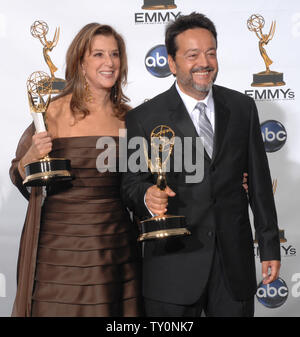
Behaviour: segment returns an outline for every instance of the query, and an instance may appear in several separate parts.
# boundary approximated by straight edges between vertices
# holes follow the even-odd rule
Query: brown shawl
[[[10,170],[10,176],[12,181],[17,187],[26,199],[29,200],[25,221],[21,237],[19,252],[17,271],[17,291],[12,313],[12,316],[26,317],[31,315],[31,308],[32,294],[34,281],[36,261],[37,249],[39,233],[42,198],[42,191],[41,187],[32,187],[30,194],[24,186],[22,182],[23,180],[18,170],[18,163],[30,147],[35,129],[32,123],[24,132],[18,144],[16,152],[16,157],[12,160],[12,164]]]

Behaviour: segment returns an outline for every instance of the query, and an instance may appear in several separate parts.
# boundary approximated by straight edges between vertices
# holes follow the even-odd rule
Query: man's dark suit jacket
[[[177,196],[168,199],[168,214],[185,216],[192,236],[150,242],[144,243],[143,276],[143,293],[146,298],[169,303],[188,305],[195,303],[199,299],[208,279],[215,247],[217,245],[228,289],[235,300],[247,300],[256,293],[256,279],[253,240],[248,211],[249,202],[254,216],[254,226],[258,238],[261,260],[280,260],[280,245],[270,172],[262,138],[256,105],[251,98],[236,91],[213,85],[213,96],[215,107],[215,124],[214,151],[212,161],[205,152],[204,179],[199,183],[185,183],[185,177],[191,173],[184,172],[171,172],[167,174],[167,183]],[[126,122],[128,133],[128,140],[136,136],[146,137],[148,144],[151,132],[157,125],[167,125],[174,130],[177,137],[189,137],[199,137],[174,84],[170,89],[127,113]],[[121,189],[125,205],[138,217],[150,216],[144,203],[144,196],[148,188],[155,183],[155,177],[149,173],[135,173],[127,172],[123,176]],[[243,172],[248,172],[248,196],[242,185]],[[132,155],[133,149],[127,155]]]

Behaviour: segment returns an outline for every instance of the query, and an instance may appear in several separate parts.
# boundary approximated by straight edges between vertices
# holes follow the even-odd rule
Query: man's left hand
[[[262,261],[262,268],[263,284],[268,284],[276,280],[279,276],[279,272],[281,264],[280,261],[276,260],[271,260],[269,261]]]

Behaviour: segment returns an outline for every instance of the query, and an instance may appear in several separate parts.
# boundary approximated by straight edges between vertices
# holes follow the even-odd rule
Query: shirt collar
[[[175,85],[178,92],[189,114],[193,111],[195,107],[198,102],[203,102],[207,107],[210,111],[214,111],[214,105],[212,93],[212,87],[209,91],[208,95],[202,100],[198,101],[192,97],[183,92],[179,87],[177,82],[177,80]]]

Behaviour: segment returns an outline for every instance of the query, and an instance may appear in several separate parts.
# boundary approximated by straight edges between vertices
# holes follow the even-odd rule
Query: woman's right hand
[[[29,160],[30,157],[30,162],[39,160],[40,159],[46,156],[52,149],[52,140],[51,135],[49,132],[45,131],[46,132],[41,132],[34,135],[33,134],[31,147],[29,149],[26,154]]]
[[[20,161],[19,170],[22,176],[24,176],[24,166],[28,164],[29,163],[36,161],[46,156],[52,149],[52,138],[50,133],[46,131],[44,132],[36,133],[32,138],[32,143],[26,154],[24,156]]]

